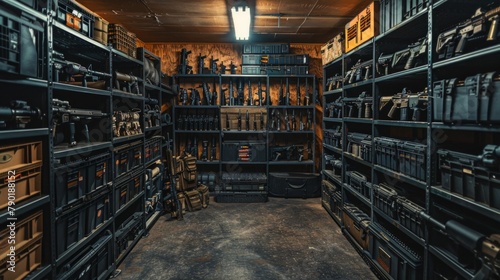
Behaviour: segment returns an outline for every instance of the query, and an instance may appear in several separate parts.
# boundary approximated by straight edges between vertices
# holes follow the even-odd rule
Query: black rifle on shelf
[[[304,124],[302,116],[302,111],[300,111],[299,114],[299,131],[303,131],[304,129]]]
[[[260,130],[264,130],[264,123],[263,112],[260,112]]]
[[[289,117],[288,114],[288,110],[284,109],[285,113],[284,112],[285,117],[284,118],[286,131],[290,131],[291,130]]]
[[[226,68],[226,64],[225,66],[223,60],[219,66],[219,74],[225,74],[227,70]]]
[[[306,130],[312,130],[312,120],[311,111],[309,110],[307,110],[307,115]]]
[[[186,74],[192,74],[192,66],[189,66],[188,63],[188,55],[191,54],[191,51],[187,51],[184,47],[181,51],[181,62],[179,66],[178,65],[178,70],[179,74],[185,75]]]
[[[58,125],[67,124],[69,133],[69,147],[76,146],[77,144],[75,137],[76,130],[75,123],[77,122],[81,122],[83,126],[83,135],[87,143],[90,143],[90,139],[88,127],[88,122],[93,119],[106,117],[109,115],[98,110],[82,109],[76,108],[72,108],[69,103],[69,101],[65,101],[57,99],[53,99],[52,102],[53,117],[52,124],[52,131],[54,138],[56,135],[56,129]]]
[[[201,105],[201,101],[199,91],[195,88],[191,88],[189,89],[191,92],[191,105]]]
[[[310,93],[309,89],[308,78],[304,79],[306,80],[305,85],[305,91],[306,89],[304,100],[305,98],[304,104],[305,102],[305,106],[309,106],[311,101]]]
[[[232,79],[230,79],[229,84],[229,104],[230,106],[234,106],[235,104],[234,91],[233,87],[233,83]]]
[[[248,83],[248,92],[247,105],[249,106],[253,106],[254,104],[253,95],[252,93],[251,82],[249,78]]]
[[[289,80],[287,77],[285,80],[286,85],[285,88],[286,86],[285,92],[286,90],[285,96],[286,94],[285,99],[285,104],[283,104],[287,106],[291,105],[290,100],[290,95],[289,84]]]
[[[217,89],[216,83],[214,80],[213,86],[213,90],[212,94],[211,103],[210,105],[217,105],[218,101],[217,103],[218,98],[218,94],[216,89]]]
[[[205,74],[207,72],[205,66],[204,61],[207,56],[206,55],[202,56],[201,53],[200,53],[198,57],[198,74]]]
[[[237,67],[234,63],[233,65],[233,61],[232,60],[229,66],[230,67],[229,71],[230,69],[230,74],[236,74],[236,71]]]
[[[338,74],[336,74],[332,77],[329,77],[326,82],[326,87],[328,91],[329,91],[342,88],[342,84],[343,80],[344,80],[342,76]]]
[[[179,178],[178,177],[176,164],[170,143],[169,135],[167,132],[167,144],[165,150],[165,156],[166,160],[165,160],[168,171],[168,175],[170,183],[170,194],[166,197],[164,201],[169,199],[172,199],[173,204],[175,208],[172,213],[172,216],[175,216],[179,220],[183,220],[182,207],[177,195],[176,185]]]
[[[422,64],[425,59],[426,61],[427,55],[427,37],[423,37],[425,38],[421,38],[416,42],[409,45],[408,44],[408,48],[395,52],[393,55],[391,67],[394,70],[400,71],[401,70],[406,70]],[[422,57],[422,60],[419,64],[418,60]]]
[[[258,87],[257,98],[258,99],[254,100],[254,104],[260,106],[264,106],[267,104],[266,100],[268,96],[267,92],[266,95],[266,96],[264,99],[262,92],[263,94],[262,84],[260,80],[258,80]]]
[[[190,153],[192,155],[197,159],[198,159],[198,142],[197,137],[194,137],[194,139],[192,149]]]
[[[218,114],[216,113],[214,117],[213,125],[212,126],[212,130],[219,130],[219,123]]]
[[[399,119],[403,121],[420,121],[424,118],[422,112],[427,109],[428,98],[428,94],[426,89],[421,92],[413,93],[405,88],[404,87],[401,93],[397,93],[392,96],[382,96],[380,99],[380,103],[379,110],[383,110],[387,104],[392,102],[392,106],[388,112],[387,116],[392,119],[396,118],[397,111],[399,111]]]
[[[202,143],[202,147],[201,160],[203,161],[207,161],[208,159],[208,140],[203,140]]]
[[[81,86],[85,87],[89,86],[94,88],[105,89],[105,82],[100,84],[97,82],[101,79],[108,79],[112,77],[112,74],[92,70],[92,65],[85,67],[77,63],[65,60],[64,54],[53,50],[52,53],[53,56],[54,76],[56,82],[70,82],[76,76],[81,76]],[[65,81],[60,81],[60,74],[63,74],[65,77]],[[89,85],[89,82],[93,84]]]
[[[291,126],[291,130],[294,131],[296,130],[296,120],[295,115],[295,111],[293,108],[292,113],[291,120],[292,124]]]
[[[244,105],[244,96],[243,83],[241,79],[240,78],[238,82],[237,95],[237,105],[240,106]]]
[[[139,82],[137,77],[131,74],[127,74],[116,71],[114,71],[114,75],[113,76],[115,88],[122,91],[126,92],[140,95],[141,94],[139,88]]]
[[[344,79],[344,84],[349,83],[353,83],[358,82],[363,80],[367,80],[371,78],[371,71],[370,71],[373,64],[373,59],[362,62],[360,58],[355,65],[348,71],[345,78]]]
[[[238,131],[241,131],[242,127],[241,111],[240,108],[238,112],[237,124],[238,128],[237,127]]]
[[[228,105],[229,103],[229,98],[230,97],[226,98],[226,91],[228,91],[228,88],[221,88],[221,105],[224,106]]]
[[[358,97],[351,98],[349,97],[345,97],[342,99],[344,106],[348,107],[347,113],[345,117],[370,118],[372,117],[372,112],[371,108],[373,103],[373,99],[372,96],[368,96],[366,92],[363,91]]]
[[[296,97],[297,101],[296,102],[297,106],[301,106],[302,105],[301,103],[301,99],[300,84],[300,80],[301,79],[297,78],[296,89]]]
[[[281,119],[279,109],[276,114],[276,130],[279,131],[281,130]]]
[[[210,60],[210,70],[211,74],[217,74],[218,72],[217,65],[217,61],[218,63],[219,59],[215,59],[214,60],[213,55]]]
[[[212,161],[216,160],[216,144],[215,139],[216,138],[212,137],[211,147],[210,156],[210,161]]]
[[[278,105],[285,105],[283,84],[283,80],[281,79],[280,83],[279,92],[279,96]]]
[[[187,105],[188,99],[189,99],[188,96],[187,89],[183,88],[181,88],[180,91],[180,97],[181,105]]]
[[[246,110],[245,123],[246,121],[246,130],[249,131],[250,129],[250,118],[248,110]]]
[[[473,254],[475,258],[481,260],[481,266],[472,279],[496,279],[500,278],[500,233],[495,233],[488,236],[473,229],[454,220],[449,220],[443,224],[423,211],[416,214],[419,218],[446,235],[464,249]]]
[[[252,130],[257,131],[257,124],[256,117],[256,113],[254,113],[254,117],[253,124],[254,129]]]
[[[275,118],[276,114],[275,116],[276,111],[277,110],[273,109],[270,116],[271,121],[270,123],[270,127],[269,129],[273,131],[276,130],[276,120]],[[269,122],[268,120],[268,124],[269,126]]]
[[[26,128],[26,125],[35,120],[42,120],[42,114],[40,109],[36,107],[30,106],[26,101],[20,100],[12,100],[10,103],[10,107],[0,107],[0,129],[11,128],[19,128],[23,129]]]
[[[198,86],[198,88],[202,88],[203,94],[203,98],[201,103],[202,103],[205,105],[211,105],[212,103],[212,94],[210,90],[210,88],[207,82],[203,82],[202,85]]]

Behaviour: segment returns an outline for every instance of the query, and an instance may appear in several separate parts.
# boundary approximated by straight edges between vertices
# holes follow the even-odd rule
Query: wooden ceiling
[[[159,42],[236,43],[230,12],[234,0],[128,0],[77,0],[82,4],[111,23],[119,23],[123,25],[131,32],[135,33],[140,40],[150,43]],[[344,25],[371,2],[371,0],[246,0],[247,4],[251,8],[252,24],[249,42],[278,42],[301,43],[324,43],[343,30]]]

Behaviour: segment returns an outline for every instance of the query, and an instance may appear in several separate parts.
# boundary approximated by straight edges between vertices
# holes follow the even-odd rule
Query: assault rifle
[[[275,113],[276,112],[274,108],[272,112],[271,113],[271,117],[270,115],[271,121],[270,130],[275,130],[276,128]]]
[[[283,90],[283,83],[282,78],[280,82],[279,92],[279,96],[278,105],[285,105],[284,95]]]
[[[178,177],[176,164],[176,160],[174,158],[173,153],[171,149],[169,134],[167,132],[167,144],[165,150],[165,158],[166,166],[168,166],[168,176],[170,180],[170,193],[164,200],[172,199],[175,208],[172,212],[172,216],[174,216],[179,220],[183,220],[183,213],[182,206],[178,198],[177,193],[176,186]]]
[[[71,108],[69,101],[64,101],[57,99],[53,99],[52,102],[53,117],[52,124],[52,129],[53,137],[57,136],[56,135],[56,129],[58,125],[68,124],[69,128],[69,146],[72,147],[77,145],[75,137],[76,130],[75,126],[75,122],[82,122],[83,126],[83,135],[87,143],[91,142],[90,141],[88,126],[87,122],[95,118],[101,118],[109,115],[101,111],[97,110]]]
[[[208,140],[203,140],[202,143],[202,147],[201,160],[203,161],[207,161],[208,159]]]
[[[474,254],[474,257],[480,260],[482,264],[480,269],[477,271],[472,279],[495,279],[500,278],[500,234],[494,234],[487,236],[454,220],[449,220],[443,224],[430,216],[423,211],[417,213],[420,219],[426,222],[448,236],[452,240],[460,245],[461,247]]]
[[[191,54],[191,51],[187,51],[184,47],[181,51],[181,62],[179,66],[178,65],[178,70],[179,74],[185,75],[186,74],[192,74],[192,66],[189,66],[188,63],[188,55]]]
[[[33,120],[41,120],[42,116],[41,110],[36,107],[29,106],[26,101],[18,100],[14,100],[10,102],[10,107],[0,107],[0,129],[7,128],[20,128],[22,129],[26,128],[26,124],[30,123]]]
[[[145,127],[147,128],[151,127],[160,126],[160,122],[161,110],[159,104],[159,100],[150,98],[145,101],[144,117],[145,123]]]
[[[291,105],[290,102],[290,95],[289,84],[289,80],[287,77],[285,81],[286,83],[286,87],[285,92],[286,90],[285,104],[283,104],[287,106]]]
[[[392,60],[394,56],[394,54],[390,54],[384,55],[382,52],[381,54],[377,60],[376,67],[377,74],[380,76],[389,74],[389,66],[392,65]]]
[[[208,105],[217,105],[218,101],[217,103],[218,98],[217,89],[216,91],[217,87],[215,82],[214,80],[213,89],[211,101],[211,104]]]
[[[355,65],[346,73],[346,77],[344,79],[344,84],[349,83],[353,83],[364,80],[367,80],[371,78],[371,75],[370,70],[372,66],[374,60],[370,60],[362,62],[360,58]]]
[[[312,120],[311,111],[309,110],[307,110],[307,115],[306,130],[312,130]]]
[[[203,92],[204,99],[203,97],[204,102],[200,102],[203,103],[205,104],[203,105],[211,105],[212,103],[212,94],[209,87],[207,82],[203,82],[202,85],[198,86],[198,88],[202,88]]]
[[[265,106],[265,100],[263,100],[263,98],[262,91],[263,93],[262,85],[260,80],[258,80],[258,85],[257,100],[256,98],[253,102],[254,105],[261,106]],[[267,93],[266,96],[267,98]]]
[[[285,109],[284,112],[285,110],[285,116],[284,118],[286,131],[290,131],[291,129],[289,119],[288,112],[289,111]]]
[[[335,76],[328,78],[326,84],[327,90],[329,91],[342,88],[343,77],[337,74],[335,74]]]
[[[251,86],[251,82],[249,78],[248,83],[248,92],[247,105],[249,106],[253,106],[254,104],[254,99],[251,97],[253,97]]]
[[[270,148],[271,152],[271,157],[272,161],[297,161],[301,158],[300,157],[299,149],[303,148],[303,146],[297,145],[290,145],[286,146],[273,146]]]
[[[229,104],[230,106],[234,106],[235,104],[235,102],[233,94],[234,94],[233,92],[234,88],[233,90],[233,85],[232,78],[229,82]]]
[[[311,101],[310,96],[309,86],[308,84],[308,80],[306,77],[305,90],[306,90],[305,97],[305,106],[309,106]]]
[[[246,121],[246,130],[249,131],[250,129],[250,118],[248,110],[246,110],[245,123]]]
[[[325,116],[329,118],[342,118],[342,112],[343,104],[342,97],[338,97],[335,101],[330,103],[326,104]]]
[[[236,74],[236,71],[237,67],[234,63],[233,65],[233,61],[232,60],[229,66],[230,66],[230,74]]]
[[[216,138],[212,137],[211,148],[210,157],[210,161],[212,161],[216,160],[216,146],[215,139]]]
[[[211,69],[210,67],[211,74],[217,74],[218,69],[217,68],[217,63],[219,60],[220,59],[215,59],[214,60],[213,55],[210,60],[210,63],[211,67],[210,65]]]
[[[198,57],[198,74],[204,74],[209,71],[204,66],[204,60],[207,56],[206,55],[202,56],[201,53],[200,53]]]
[[[252,130],[257,131],[257,124],[256,117],[256,113],[254,113],[254,117],[253,124],[254,129]]]
[[[394,53],[392,60],[391,68],[394,70],[406,70],[412,68],[421,64],[416,60],[422,57],[425,59],[427,58],[427,37],[419,39],[416,43],[410,44],[407,48]],[[405,66],[401,67],[402,63]]]
[[[237,122],[238,127],[238,131],[241,131],[242,125],[241,115],[241,111],[239,108]]]
[[[186,89],[185,88],[181,88],[180,93],[180,97],[181,105],[187,105],[188,98],[188,94]]]
[[[466,49],[467,41],[471,38],[475,38],[475,36],[486,32],[486,22],[491,21],[491,24],[488,31],[486,41],[492,41],[496,39],[498,28],[498,16],[500,12],[500,7],[496,7],[484,12],[482,8],[478,8],[472,16],[468,19],[445,31],[438,35],[436,47],[436,52],[439,54],[437,59],[446,59],[452,57],[457,54],[462,54]]]
[[[296,130],[296,120],[295,115],[295,111],[293,108],[292,113],[291,122],[292,120],[291,130],[294,131]]]
[[[345,106],[349,107],[348,108],[346,117],[369,118],[372,116],[371,111],[372,113],[371,107],[373,103],[373,99],[371,96],[367,96],[367,92],[362,92],[359,96],[354,98],[344,97],[342,100]]]
[[[201,101],[199,91],[195,88],[190,88],[191,94],[191,105],[201,105]]]
[[[62,73],[65,77],[66,82],[70,82],[74,76],[81,76],[81,86],[87,87],[88,86],[95,88],[101,89],[105,89],[105,82],[98,82],[100,77],[108,80],[112,77],[111,74],[92,70],[92,65],[85,67],[77,63],[65,60],[64,54],[53,50],[52,52],[54,61],[53,65],[55,70],[55,81],[60,83],[60,78],[59,74]],[[88,82],[92,82],[89,86]]]
[[[396,110],[400,109],[400,120],[405,121],[411,120],[414,121],[420,121],[422,117],[421,111],[425,111],[427,109],[428,97],[427,88],[422,92],[413,93],[405,88],[403,88],[402,92],[398,93],[393,96],[385,96],[381,97],[379,111],[383,110],[386,105],[390,102],[393,104],[389,111],[387,115],[389,118],[394,119],[395,117]]]
[[[297,78],[296,89],[297,106],[301,106],[301,100],[300,85],[299,78]]]
[[[244,105],[244,93],[242,80],[241,79],[238,81],[237,96],[237,105],[241,106]]]
[[[113,76],[115,84],[115,88],[122,91],[126,92],[140,95],[139,85],[138,78],[135,76],[131,74],[126,74],[115,71]]]
[[[299,131],[303,131],[304,129],[304,124],[302,116],[302,111],[300,111],[299,114]]]

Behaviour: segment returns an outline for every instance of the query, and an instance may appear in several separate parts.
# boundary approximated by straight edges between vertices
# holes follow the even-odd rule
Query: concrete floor
[[[162,216],[153,227],[147,237],[143,237],[118,268],[123,271],[116,279],[122,280],[131,279],[235,279],[239,280],[256,279],[377,279],[366,264],[342,234],[338,227],[321,205],[320,198],[308,199],[292,199],[272,198],[266,203],[216,203],[212,201],[207,209],[186,213],[183,221],[167,221],[168,215]]]

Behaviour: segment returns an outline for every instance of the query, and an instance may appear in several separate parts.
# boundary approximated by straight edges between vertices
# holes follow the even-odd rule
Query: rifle
[[[285,103],[283,91],[283,83],[282,78],[280,82],[279,93],[279,105],[285,105]]]
[[[233,93],[233,85],[232,78],[229,82],[229,104],[230,106],[234,106],[235,104]]]
[[[198,57],[198,74],[205,74],[204,60],[207,56],[206,55],[202,56],[201,53],[200,53]]]
[[[211,92],[207,82],[203,82],[202,85],[198,86],[198,88],[202,88],[203,94],[203,98],[204,102],[199,101],[201,102],[199,103],[203,103],[205,105],[211,105],[212,101]]]
[[[297,82],[296,87],[297,106],[301,106],[301,100],[300,85],[299,78],[297,78]]]
[[[227,71],[226,67],[223,62],[223,60],[219,66],[219,74],[225,74],[226,70]]]
[[[336,75],[327,79],[326,86],[328,90],[329,91],[342,88],[343,77],[338,74],[334,74]],[[307,82],[307,79],[306,80]]]
[[[85,67],[77,63],[65,60],[64,54],[54,50],[52,51],[54,62],[53,64],[55,69],[55,81],[60,82],[59,74],[62,73],[66,76],[66,82],[70,82],[73,76],[78,75],[82,76],[81,86],[86,87],[88,86],[88,78],[92,82],[91,87],[101,89],[105,89],[105,86],[99,85],[99,83],[95,83],[101,78],[107,78],[108,80],[112,77],[111,74],[92,70],[92,65]]]
[[[285,113],[285,117],[284,119],[285,123],[286,131],[290,131],[290,124],[288,114],[286,109],[284,109]]]
[[[446,235],[461,247],[474,254],[475,258],[479,259],[482,263],[481,268],[477,271],[472,279],[494,279],[500,277],[500,234],[494,234],[487,236],[454,220],[449,220],[443,224],[433,218],[423,211],[418,213],[418,217]]]
[[[0,128],[19,128],[24,129],[28,123],[29,123],[33,120],[42,120],[42,114],[40,109],[36,107],[29,106],[26,101],[18,100],[14,100],[10,102],[10,107],[0,107]]]
[[[244,97],[243,84],[241,79],[240,78],[238,82],[237,95],[237,105],[241,106],[244,105]]]
[[[214,80],[213,89],[214,89],[212,93],[212,97],[211,101],[212,101],[210,105],[217,105],[218,101],[217,103],[218,95],[216,90],[217,88],[215,81]]]
[[[274,130],[276,129],[275,116],[275,110],[274,108],[271,114],[271,123],[270,130]]]
[[[292,113],[292,118],[291,116],[292,120],[291,118],[292,124],[292,128],[291,126],[292,131],[295,131],[296,129],[296,123],[295,112],[293,108]]]
[[[242,126],[241,120],[242,122],[241,117],[241,111],[239,108],[237,122],[238,127],[238,131],[241,131],[241,124]]]
[[[184,47],[181,51],[181,62],[179,66],[178,65],[178,70],[179,74],[185,75],[186,74],[192,74],[192,66],[189,66],[188,63],[188,55],[191,54],[191,51],[187,51]]]
[[[262,91],[262,85],[260,80],[258,80],[258,86],[257,99],[256,99],[253,101],[254,105],[260,106],[264,106],[265,101],[263,100]]]
[[[218,114],[215,114],[214,121],[213,120],[212,130],[218,130],[219,128],[219,123]]]
[[[245,123],[246,121],[246,130],[249,131],[250,129],[250,119],[248,110],[246,110]]]
[[[216,160],[216,146],[215,139],[216,138],[212,137],[211,149],[210,156],[210,161],[212,161]]]
[[[237,66],[233,64],[233,62],[232,60],[229,66],[230,66],[230,74],[236,74],[236,72]]]
[[[248,94],[247,105],[249,106],[253,106],[254,104],[251,87],[251,82],[249,78],[248,83]]]
[[[230,128],[230,124],[228,114],[226,111],[226,130],[228,130],[229,132]]]
[[[260,130],[264,130],[264,125],[263,112],[260,112]]]
[[[300,158],[301,160],[299,150],[304,147],[303,146],[295,145],[290,145],[286,146],[273,146],[270,148],[271,152],[271,157],[273,161],[278,161],[282,160],[291,161],[298,161]]]
[[[396,110],[400,109],[400,120],[405,121],[411,120],[413,121],[417,121],[421,120],[421,111],[425,111],[427,108],[428,97],[427,88],[422,92],[418,92],[414,94],[409,90],[404,87],[401,93],[397,93],[391,97],[385,96],[381,97],[379,110],[382,110],[390,101],[393,104],[389,111],[387,115],[389,118],[394,119],[395,117]]]
[[[392,63],[392,60],[394,56],[394,54],[392,54],[384,55],[382,52],[378,59],[376,65],[376,70],[378,75],[380,76],[389,74],[389,67]]]
[[[183,219],[182,207],[177,195],[176,184],[177,180],[177,176],[175,163],[176,161],[173,156],[170,144],[169,134],[167,132],[167,145],[165,149],[165,155],[166,161],[169,171],[168,175],[170,180],[170,194],[164,199],[167,200],[169,196],[170,196],[176,209],[172,212],[177,218],[178,221]]]
[[[113,76],[115,83],[115,88],[122,91],[130,93],[134,93],[139,95],[141,94],[139,89],[138,82],[138,78],[131,74],[126,74],[115,71],[114,72],[114,76]]]
[[[280,131],[281,129],[281,122],[280,113],[281,112],[277,111],[276,120],[277,118],[277,131]]]
[[[415,67],[419,64],[414,61],[423,55],[426,59],[427,45],[427,37],[423,37],[425,38],[420,38],[417,42],[410,44],[407,48],[394,53],[392,60],[391,68],[397,70],[401,69],[400,64],[404,63],[404,67],[401,68],[405,70]]]
[[[145,121],[145,127],[152,127],[159,126],[160,124],[160,120],[161,110],[159,104],[159,100],[150,98],[145,101],[144,117]]]
[[[217,63],[219,60],[220,59],[215,59],[214,60],[213,55],[210,60],[211,69],[210,69],[211,74],[217,74],[218,69],[217,68]]]
[[[299,114],[299,131],[303,131],[304,129],[304,125],[302,115],[302,111],[300,111]]]
[[[221,105],[223,106],[227,106],[225,105],[229,104],[229,96],[227,99],[226,96],[225,92],[228,91],[228,88],[221,88]]]
[[[312,130],[312,120],[311,120],[312,118],[310,110],[307,110],[307,117],[306,130]]]
[[[286,91],[285,104],[283,105],[289,106],[291,104],[290,101],[290,96],[289,85],[289,81],[287,77],[286,80]]]
[[[201,102],[199,92],[196,88],[190,88],[191,92],[191,105],[201,105]]]
[[[305,87],[306,91],[305,96],[305,106],[309,106],[310,102],[310,96],[309,96],[310,94],[308,82],[308,80],[306,77],[306,82]]]
[[[202,147],[201,160],[203,161],[207,161],[208,159],[208,140],[203,140],[202,143]]]
[[[254,122],[253,120],[254,131],[257,131],[257,126],[256,117],[256,113],[254,113]]]
[[[186,89],[185,88],[181,88],[180,93],[181,106],[182,105],[187,105],[188,98],[188,94]]]
[[[364,80],[367,80],[371,78],[370,68],[372,67],[373,61],[372,59],[363,62],[362,63],[360,58],[357,62],[351,69],[346,76],[344,80],[344,84],[346,83],[346,79],[349,78],[347,83],[353,83]]]
[[[64,101],[57,99],[53,99],[52,102],[53,117],[52,124],[52,129],[53,135],[55,138],[57,125],[67,123],[69,127],[69,146],[72,147],[77,145],[75,137],[75,122],[82,122],[83,126],[83,135],[87,143],[90,143],[89,131],[87,122],[95,118],[101,118],[109,115],[98,110],[83,109],[71,108],[69,101]]]
[[[355,117],[355,113],[353,112],[357,112],[357,118],[371,118],[372,114],[371,113],[371,106],[373,103],[373,99],[371,96],[367,96],[367,94],[364,90],[358,97],[353,98],[349,98],[345,97],[342,99],[345,106],[346,106],[350,109],[348,110],[347,111],[347,117]],[[356,110],[354,110],[354,106],[356,106]]]
[[[193,146],[191,151],[190,154],[193,155],[197,160],[198,158],[198,144],[197,137],[195,137],[193,142]]]

